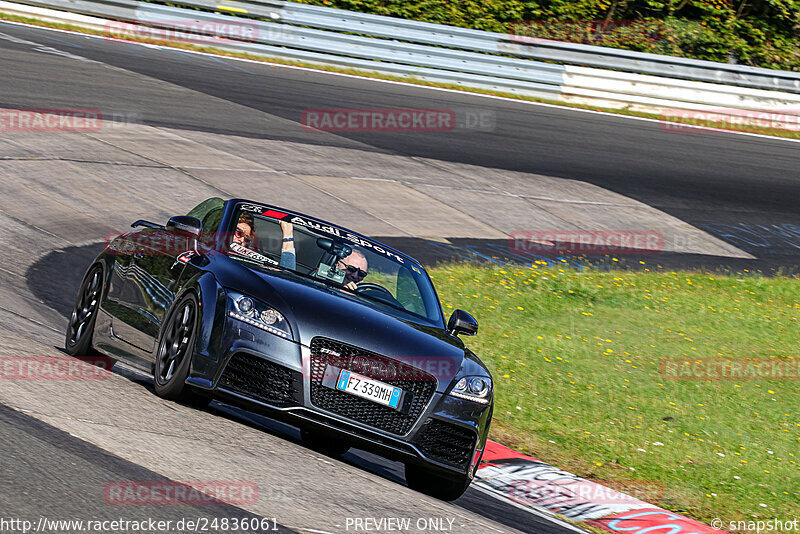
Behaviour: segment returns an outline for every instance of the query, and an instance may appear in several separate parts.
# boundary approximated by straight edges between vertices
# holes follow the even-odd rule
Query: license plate
[[[402,389],[364,376],[344,369],[340,374],[336,384],[336,389],[361,397],[398,410],[403,391]]]

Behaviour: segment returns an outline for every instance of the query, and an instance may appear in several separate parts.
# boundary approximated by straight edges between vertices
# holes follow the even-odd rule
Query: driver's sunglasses
[[[366,277],[368,273],[360,268],[342,263],[342,264],[347,271],[349,275],[353,277],[358,279],[359,281]]]
[[[236,228],[234,235],[237,237],[244,238],[249,238],[250,236],[245,234],[243,230],[239,228]]]

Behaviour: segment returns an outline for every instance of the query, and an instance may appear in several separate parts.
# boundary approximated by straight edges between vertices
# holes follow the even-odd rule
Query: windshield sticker
[[[255,251],[243,246],[236,243],[230,243],[230,249],[237,254],[250,259],[264,263],[268,263],[272,265],[279,265],[279,262],[274,260]]]
[[[285,218],[288,214],[269,209],[260,214],[263,216],[274,218],[277,219],[281,219]]]
[[[372,242],[352,233],[344,231],[337,227],[329,225],[324,225],[311,220],[305,219],[299,216],[293,216],[288,222],[324,233],[331,235],[361,247],[369,249],[379,254],[383,255],[400,263],[405,263],[404,258],[393,252],[385,249],[379,245]]]
[[[305,227],[326,234],[330,235],[375,252],[402,264],[406,263],[403,257],[379,245],[350,232],[344,230],[336,226],[323,224],[294,214],[288,221],[295,225]],[[281,220],[285,219],[289,215],[287,214],[249,203],[242,203],[239,208],[243,211]]]

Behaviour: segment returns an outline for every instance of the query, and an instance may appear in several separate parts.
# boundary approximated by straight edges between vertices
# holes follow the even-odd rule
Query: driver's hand
[[[352,291],[355,291],[357,287],[357,285],[356,283],[351,281],[351,282],[346,283],[344,287]]]

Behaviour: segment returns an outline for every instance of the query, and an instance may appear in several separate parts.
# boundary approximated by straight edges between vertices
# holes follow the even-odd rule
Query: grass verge
[[[125,36],[69,24],[57,23],[0,12],[0,20],[51,28],[132,41],[212,54],[227,57],[233,57],[274,64],[295,66],[324,71],[340,73],[369,78],[410,83],[425,86],[456,90],[470,93],[483,94],[517,100],[535,102],[565,107],[611,113],[626,116],[632,116],[663,121],[664,117],[660,114],[635,111],[624,109],[606,108],[584,104],[570,103],[484,89],[467,87],[461,85],[433,82],[412,77],[398,76],[356,69],[326,65],[241,53],[236,53],[205,46],[200,46],[188,43],[159,40],[130,35]],[[734,131],[794,139],[800,139],[800,131],[792,131],[776,128],[768,128],[752,125],[736,125],[723,121],[693,120],[685,123],[668,123],[684,125],[682,129],[664,127],[665,129],[680,131],[684,133],[702,132],[706,129]]]
[[[654,270],[628,271],[575,271],[535,265],[529,268],[493,267],[458,264],[435,267],[431,272],[447,313],[458,307],[473,312],[482,327],[478,336],[466,341],[493,370],[497,399],[491,438],[574,473],[623,490],[645,488],[635,496],[706,522],[717,516],[726,520],[758,518],[795,518],[800,510],[800,416],[795,408],[800,402],[798,347],[800,343],[800,282],[797,278]],[[757,362],[785,364],[779,380],[757,377],[746,371],[735,378],[705,380],[695,371],[691,380],[681,371],[676,381],[664,364],[667,359],[708,364],[712,359],[728,359],[751,370]]]

